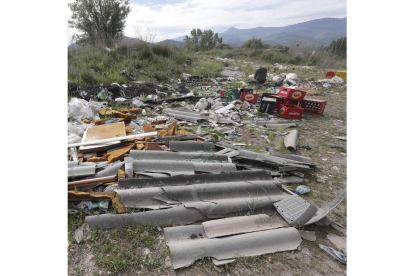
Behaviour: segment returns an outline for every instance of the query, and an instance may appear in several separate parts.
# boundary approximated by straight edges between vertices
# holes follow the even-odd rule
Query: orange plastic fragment
[[[114,161],[122,159],[124,155],[130,151],[135,145],[133,144],[122,148],[115,150],[111,152],[110,153],[110,157],[109,155],[107,164],[114,162]]]

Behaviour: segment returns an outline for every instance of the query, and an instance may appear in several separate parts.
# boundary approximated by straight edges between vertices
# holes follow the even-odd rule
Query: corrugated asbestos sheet
[[[177,119],[182,120],[196,122],[209,121],[209,117],[207,116],[201,116],[199,113],[199,112],[184,110],[175,110],[167,109],[165,110],[167,114]]]
[[[96,166],[74,166],[72,167],[68,167],[68,177],[77,177],[84,176],[95,175]]]
[[[274,203],[289,196],[281,190],[280,184],[273,180],[265,181],[233,182],[224,183],[200,184],[177,186],[168,186],[157,188],[131,189],[123,190],[116,190],[122,201],[126,207],[135,208],[146,208],[151,209],[170,208],[178,205],[196,209],[200,211],[209,218],[221,218],[228,214],[231,215],[247,211],[253,212],[270,206]]]
[[[125,162],[118,161],[114,161],[116,162],[109,164],[101,171],[97,173],[97,177],[101,177],[108,176],[117,175],[117,171],[123,166]]]
[[[294,228],[284,228],[267,230],[218,238],[207,239],[202,225],[196,225],[194,226],[189,226],[166,228],[164,230],[165,236],[172,255],[172,261],[174,269],[191,266],[196,260],[209,256],[219,262],[225,263],[231,261],[235,258],[242,256],[254,256],[284,251],[296,250],[300,244],[302,240],[298,231]]]
[[[133,225],[151,225],[176,224],[181,225],[193,223],[197,221],[204,221],[208,219],[199,211],[193,208],[177,207],[168,209],[128,214],[108,214],[93,216],[88,216],[84,219],[88,224],[91,230],[104,229]]]
[[[200,160],[212,161],[223,162],[228,162],[228,158],[225,156],[218,155],[211,153],[186,152],[180,152],[158,151],[149,151],[135,150],[131,150],[128,156],[133,158],[136,160],[175,160],[179,161]]]
[[[278,220],[273,219],[267,215],[263,214],[259,214],[261,215],[244,216],[222,219],[208,221],[202,223],[205,233],[208,238],[212,238],[233,235],[235,234],[246,233],[271,229],[280,228],[284,226],[276,221]]]
[[[327,204],[320,208],[318,208],[312,204],[308,203],[307,201],[296,195],[293,195],[274,204],[277,210],[287,222],[291,225],[308,225],[320,221],[334,208],[345,198],[346,194],[346,190],[344,190],[339,193],[337,197]]]
[[[118,183],[119,187],[131,187],[144,188],[149,187],[172,186],[182,185],[201,184],[228,183],[227,182],[253,181],[256,180],[272,180],[271,172],[267,170],[258,170],[256,171],[241,171],[218,174],[210,174],[188,175],[180,175],[159,179],[156,178],[152,179],[130,178],[131,179],[119,179]]]
[[[134,160],[133,165],[133,169],[135,173],[145,172],[166,173],[172,176],[175,175],[181,175],[179,174],[190,175],[195,174],[195,172],[221,173],[226,172],[233,172],[237,171],[235,164],[231,163],[221,163],[193,162],[187,161],[165,160],[141,160]]]
[[[170,141],[169,144],[169,148],[173,151],[182,151],[186,152],[191,151],[213,151],[215,150],[215,146],[213,142],[207,142],[187,141]]]

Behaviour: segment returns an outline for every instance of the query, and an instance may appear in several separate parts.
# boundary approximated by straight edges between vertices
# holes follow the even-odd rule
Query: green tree
[[[76,0],[72,3],[69,6],[73,14],[69,20],[69,27],[76,28],[81,31],[81,35],[77,37],[84,41],[94,44],[103,43],[107,46],[111,47],[116,40],[122,37],[126,18],[131,10],[129,0]]]
[[[263,49],[265,48],[265,44],[260,40],[262,39],[258,39],[252,38],[254,39],[247,40],[242,46],[242,48],[249,49]]]
[[[201,29],[197,28],[198,29],[193,29],[190,33],[191,37],[190,37],[186,35],[185,40],[184,38],[185,44],[186,42],[185,47],[191,50],[196,51],[204,51],[213,49],[217,44],[222,43],[222,38],[219,38],[217,33],[214,34],[212,30],[207,30],[201,31]]]
[[[337,40],[333,40],[328,47],[328,51],[341,58],[346,58],[347,52],[347,38],[345,37],[346,38],[341,38]]]

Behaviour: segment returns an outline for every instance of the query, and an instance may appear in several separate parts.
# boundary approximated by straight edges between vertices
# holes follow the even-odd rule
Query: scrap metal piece
[[[207,116],[199,116],[201,115],[197,112],[185,110],[179,110],[165,109],[167,115],[171,116],[177,119],[195,122],[209,121],[209,117]]]
[[[210,184],[219,183],[240,182],[244,181],[265,180],[272,180],[271,172],[267,170],[258,170],[256,171],[241,171],[218,174],[211,174],[189,175],[182,175],[172,176],[167,178],[157,179],[158,178],[150,179],[133,178],[131,179],[119,179],[119,187],[136,187],[140,188],[149,187],[172,186],[184,185],[199,184]]]
[[[170,141],[169,144],[169,148],[173,151],[183,151],[187,152],[188,151],[214,151],[215,147],[214,143],[212,142],[207,142],[187,141]]]
[[[346,239],[343,238],[337,235],[333,234],[329,233],[331,234],[327,234],[327,236],[328,240],[334,244],[338,249],[346,252],[347,248],[347,243]]]
[[[307,240],[312,241],[316,241],[316,235],[315,231],[300,231],[300,233],[301,237]]]
[[[345,189],[339,193],[336,198],[333,199],[333,200],[322,207],[318,209],[314,217],[307,222],[306,225],[308,225],[316,222],[322,219],[333,209],[342,202],[342,201],[346,196],[346,189]]]
[[[284,137],[284,144],[287,149],[292,150],[296,150],[296,148],[299,142],[299,134],[297,129],[290,131],[289,134]]]
[[[263,214],[259,214],[261,215],[244,216],[229,218],[215,220],[204,222],[202,224],[207,237],[212,238],[226,236],[243,233],[246,233],[271,229],[280,228],[284,226],[278,222],[267,215]]]
[[[330,255],[336,260],[344,264],[348,263],[347,262],[347,258],[346,254],[340,252],[330,247],[324,246],[326,245],[319,244],[319,247],[324,251]]]
[[[302,226],[312,218],[317,212],[318,208],[312,204],[309,204],[307,201],[296,195],[291,195],[291,196],[274,204],[274,205],[281,216],[292,226]]]
[[[164,224],[175,224],[179,225],[190,224],[199,221],[204,221],[208,219],[199,211],[197,209],[178,206],[173,208],[128,214],[107,214],[92,216],[88,216],[84,219],[88,224],[91,230],[104,229],[133,225],[155,225],[160,226]]]
[[[228,260],[242,256],[254,256],[284,251],[296,250],[302,241],[298,231],[294,228],[284,228],[267,230],[243,234],[220,238],[204,239],[206,238],[196,239],[192,239],[173,242],[170,237],[166,238],[169,240],[168,245],[171,251],[173,267],[176,269],[189,266],[194,263],[197,259],[201,259],[209,255],[219,261]],[[165,233],[166,237],[169,236],[167,231]]]

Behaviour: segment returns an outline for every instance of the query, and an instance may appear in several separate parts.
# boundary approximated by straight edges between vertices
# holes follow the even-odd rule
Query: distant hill
[[[264,42],[274,45],[281,44],[279,45],[290,46],[296,44],[315,46],[327,45],[333,40],[347,36],[347,17],[344,18],[323,18],[286,26],[282,27],[259,27],[248,29],[243,29],[231,28],[223,33],[219,33],[219,37],[223,37],[223,43],[227,43],[233,45],[241,45],[246,41],[253,38],[260,38]],[[173,40],[182,41],[184,37],[180,37]]]
[[[170,39],[166,39],[168,40],[164,40],[157,43],[158,44],[174,45],[178,47],[182,47],[186,44],[185,43],[184,41],[178,41]]]

